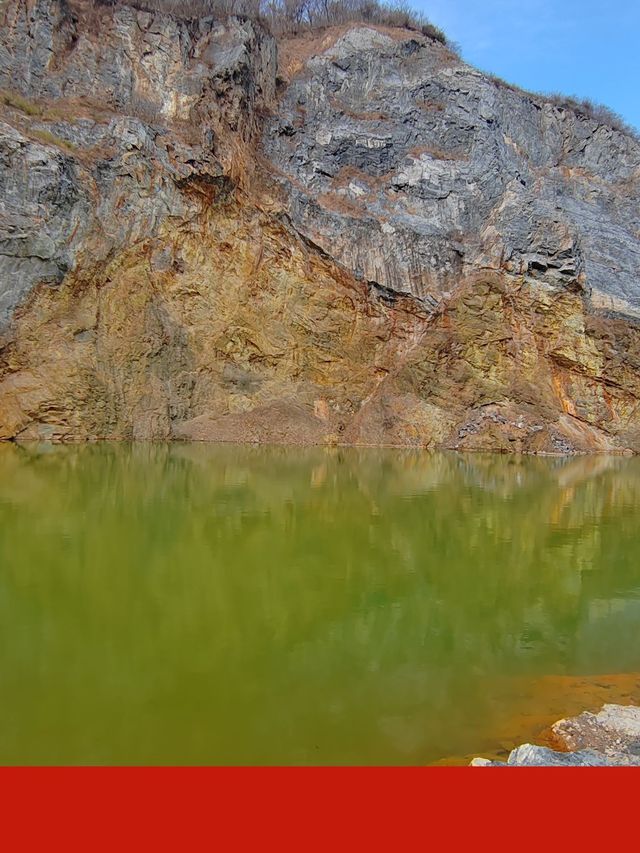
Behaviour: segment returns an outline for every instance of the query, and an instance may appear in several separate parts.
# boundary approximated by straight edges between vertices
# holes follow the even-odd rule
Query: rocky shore
[[[555,766],[565,767],[586,766],[640,766],[640,707],[606,704],[597,714],[586,712],[576,717],[559,720],[551,728],[549,739],[557,749],[531,744],[524,744],[512,750],[506,762],[481,758],[472,759],[471,766]]]

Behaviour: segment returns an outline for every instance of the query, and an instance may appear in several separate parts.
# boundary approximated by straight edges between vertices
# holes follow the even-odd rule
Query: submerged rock
[[[555,751],[547,747],[525,744],[513,749],[505,763],[476,757],[470,766],[640,766],[640,708],[633,706],[605,705],[598,715],[586,712],[576,717],[559,721],[552,726],[553,736],[565,751]]]

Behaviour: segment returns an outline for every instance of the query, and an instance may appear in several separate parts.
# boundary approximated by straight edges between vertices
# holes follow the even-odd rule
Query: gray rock
[[[616,754],[623,751],[640,757],[640,707],[606,704],[598,714],[586,712],[576,717],[558,721],[552,728],[555,736],[570,750],[579,750],[588,744],[607,754]]]
[[[485,268],[500,269],[558,286],[583,286],[592,291],[595,302],[633,313],[640,312],[640,218],[640,142],[636,138],[491,79],[463,63],[440,44],[412,33],[400,41],[363,28],[346,33],[329,49],[309,61],[306,70],[291,81],[277,113],[266,126],[264,144],[286,187],[290,217],[302,233],[360,275],[390,289],[439,298],[464,272]]]
[[[73,5],[59,0],[37,0],[33,5],[19,0],[9,0],[4,11],[5,21],[0,42],[0,87],[17,91],[28,97],[95,99],[95,103],[124,112],[148,111],[160,120],[191,119],[191,111],[207,93],[233,89],[235,79],[244,76],[244,95],[248,109],[242,115],[236,110],[236,122],[251,124],[251,104],[270,101],[275,89],[275,47],[271,39],[249,22],[233,19],[224,24],[211,18],[201,18],[195,27],[168,14],[144,12],[127,6],[113,8],[94,6],[93,14],[97,20],[92,26],[80,21]],[[95,30],[100,27],[100,39],[95,39]]]
[[[506,763],[480,758],[473,759],[470,766],[640,766],[640,708],[633,706],[605,705],[598,714],[584,713],[576,717],[558,721],[552,728],[555,735],[571,751],[565,752],[555,751],[546,747],[529,744],[520,745],[510,753]]]
[[[217,182],[225,173],[224,132],[249,141],[256,129],[256,113],[274,98],[276,55],[274,40],[250,22],[233,19],[224,24],[205,17],[195,27],[164,14],[143,12],[127,7],[94,7],[93,14],[100,17],[100,38],[79,21],[73,6],[59,0],[39,0],[34,4],[11,0],[3,6],[4,23],[0,34],[0,88],[19,94],[13,114],[15,126],[0,121],[0,329],[7,324],[16,308],[38,282],[58,285],[78,263],[93,263],[133,243],[154,236],[167,216],[192,220],[202,205],[182,191],[188,181]],[[168,127],[187,120],[195,130],[188,139]],[[85,117],[78,101],[82,99],[99,119]]]
[[[75,161],[54,146],[33,141],[5,123],[0,123],[0,326],[36,282],[59,284],[73,264],[75,251],[86,231],[86,224],[92,220],[92,207],[81,178],[81,171]]]
[[[625,753],[621,753],[608,755],[593,749],[585,749],[574,752],[557,752],[546,747],[524,744],[513,750],[510,754],[506,766],[554,766],[565,767],[588,766],[640,766],[640,757],[632,756]]]

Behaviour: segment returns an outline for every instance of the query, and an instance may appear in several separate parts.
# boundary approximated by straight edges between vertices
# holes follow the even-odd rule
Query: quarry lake
[[[416,764],[466,762],[471,755],[501,755],[560,716],[611,701],[640,700],[640,459],[616,457],[542,458],[441,454],[397,450],[143,444],[62,446],[0,445],[0,763],[303,764]]]

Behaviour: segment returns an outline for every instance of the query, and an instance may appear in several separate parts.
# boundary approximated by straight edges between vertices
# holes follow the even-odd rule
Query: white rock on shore
[[[521,745],[511,752],[506,762],[477,758],[473,759],[470,766],[640,766],[640,707],[607,704],[596,714],[586,712],[576,717],[561,720],[553,725],[552,731],[559,744],[569,751],[555,751],[546,747],[529,744]]]

